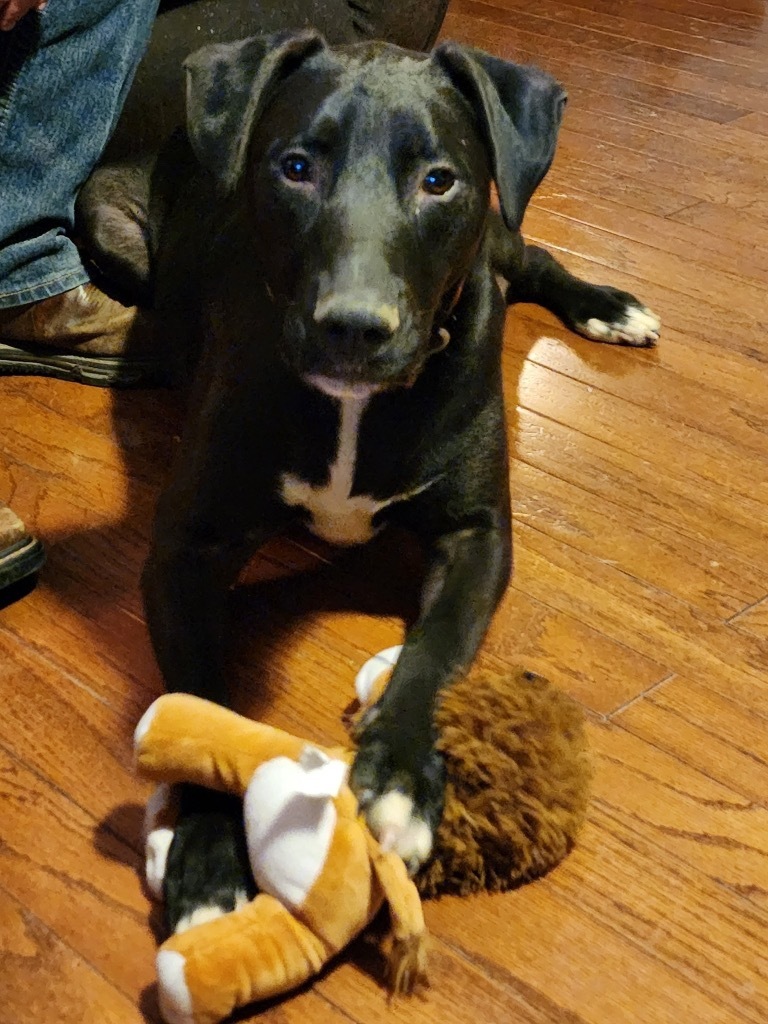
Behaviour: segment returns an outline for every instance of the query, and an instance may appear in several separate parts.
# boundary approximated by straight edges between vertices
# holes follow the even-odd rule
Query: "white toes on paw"
[[[608,322],[593,318],[578,326],[579,332],[591,339],[609,343],[621,343],[634,346],[652,346],[658,341],[661,324],[660,319],[647,307],[636,305],[627,305],[622,316],[612,322]]]
[[[186,961],[182,954],[174,950],[160,949],[156,959],[156,967],[159,985],[159,1004],[162,1017],[166,1024],[193,1024],[193,1005],[185,975]]]
[[[403,793],[394,790],[384,794],[367,810],[367,819],[370,828],[385,851],[393,850],[403,859],[412,875],[427,860],[432,850],[433,840],[432,832],[429,826],[419,815],[414,813],[413,801]]]
[[[200,906],[190,913],[179,919],[175,930],[175,934],[181,934],[198,925],[205,924],[224,916],[226,912],[220,905]]]
[[[149,832],[145,840],[145,876],[147,888],[154,899],[161,900],[163,896],[163,884],[165,876],[168,854],[174,835],[173,830],[168,828],[158,828]]]
[[[179,920],[175,930],[175,934],[180,934],[187,931],[196,926],[208,923],[226,915],[229,911],[217,904],[201,906]],[[248,895],[244,891],[238,890],[235,895],[235,911],[248,904]]]

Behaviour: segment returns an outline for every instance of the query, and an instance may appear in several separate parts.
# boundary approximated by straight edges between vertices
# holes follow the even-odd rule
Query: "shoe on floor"
[[[167,383],[167,369],[146,347],[142,350],[133,329],[139,314],[136,307],[126,307],[89,283],[55,296],[22,306],[0,309],[0,375],[41,375],[100,386],[117,387]]]
[[[30,535],[21,521],[5,503],[0,502],[0,598],[3,591],[37,572],[41,567],[45,559],[44,549],[41,543]]]

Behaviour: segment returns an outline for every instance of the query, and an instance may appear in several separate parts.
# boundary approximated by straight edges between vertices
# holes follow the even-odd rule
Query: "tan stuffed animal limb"
[[[251,902],[223,916],[171,937],[158,951],[157,966],[161,1012],[168,1024],[214,1024],[242,1005],[288,992],[318,973],[325,964],[367,926],[385,902],[389,905],[394,940],[390,964],[393,991],[409,991],[425,979],[425,928],[419,896],[399,856],[383,851],[358,814],[357,801],[346,783],[350,753],[320,749],[284,732],[249,720],[209,702],[188,695],[174,694],[159,698],[144,715],[135,732],[136,765],[142,776],[167,785],[186,781],[243,796],[248,852],[260,894]],[[160,799],[151,810],[154,824],[148,851],[149,885],[159,891],[173,826],[168,807]]]

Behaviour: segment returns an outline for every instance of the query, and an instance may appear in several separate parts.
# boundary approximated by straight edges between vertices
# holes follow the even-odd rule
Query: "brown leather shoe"
[[[28,533],[24,525],[8,506],[0,501],[0,591],[4,591],[37,572],[42,565],[45,557],[42,544]],[[3,594],[0,598],[0,608],[7,597]]]
[[[37,302],[0,310],[0,374],[20,374],[48,376],[102,386],[126,386],[166,383],[166,370],[146,344],[142,345],[141,332],[134,329],[140,317],[137,307],[125,307],[90,283]]]

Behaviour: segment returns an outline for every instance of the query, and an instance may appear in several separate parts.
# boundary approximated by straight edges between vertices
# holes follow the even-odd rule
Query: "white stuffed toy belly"
[[[333,759],[314,747],[307,746],[297,761],[287,757],[277,757],[261,765],[256,771],[246,790],[244,801],[245,826],[250,863],[259,889],[271,895],[290,908],[300,908],[317,880],[326,862],[337,821],[337,812],[333,800],[339,793],[347,777],[348,765],[344,761]]]

